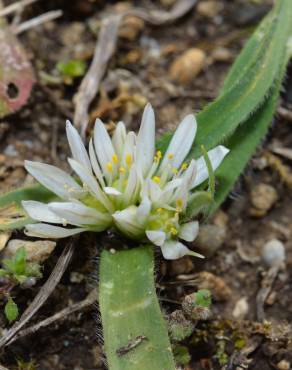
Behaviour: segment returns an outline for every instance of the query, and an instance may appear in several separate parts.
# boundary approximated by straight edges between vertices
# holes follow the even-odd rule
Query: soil
[[[185,258],[171,263],[157,259],[157,271],[162,306],[167,314],[174,311],[184,297],[202,287],[210,288],[213,296],[212,319],[198,324],[195,333],[183,343],[191,354],[191,361],[183,369],[240,369],[245,368],[261,370],[289,369],[292,362],[291,329],[289,323],[292,318],[292,248],[291,193],[287,176],[291,178],[291,159],[279,156],[277,164],[271,165],[268,159],[275,147],[292,148],[291,120],[277,115],[267,136],[238,182],[234,190],[222,207],[208,223],[215,226],[223,235],[218,242],[207,229],[208,242],[201,241],[201,248],[209,257],[204,261]],[[129,128],[137,129],[143,106],[148,100],[154,106],[160,133],[174,128],[187,113],[199,111],[217,95],[228,70],[254,28],[271,7],[271,1],[221,0],[200,2],[209,3],[211,10],[194,7],[187,15],[171,24],[156,26],[136,20],[122,27],[117,47],[108,67],[99,92],[90,109],[89,134],[94,120],[98,115],[111,128],[114,122],[123,119]],[[28,7],[22,17],[26,19],[52,9],[63,9],[63,17],[23,33],[20,37],[36,71],[37,81],[27,105],[18,112],[0,121],[0,192],[33,182],[22,166],[24,158],[46,162],[67,169],[66,157],[69,152],[64,129],[65,119],[73,117],[74,107],[73,98],[83,77],[70,81],[62,79],[56,71],[56,63],[77,58],[89,65],[94,51],[100,20],[123,6],[168,9],[173,0],[116,2],[79,0],[73,2],[57,1],[38,2]],[[1,364],[9,369],[101,370],[106,368],[102,352],[101,333],[98,324],[98,310],[95,306],[71,315],[14,343],[2,351]],[[40,321],[74,302],[82,300],[97,282],[98,252],[94,242],[90,243],[83,236],[71,262],[59,285],[31,323]],[[256,298],[267,277],[269,268],[263,261],[264,245],[277,238],[285,247],[285,260],[271,286],[264,308],[265,320],[259,323],[257,313],[259,304]],[[199,48],[207,54],[198,76],[181,83],[173,82],[169,69],[173,61],[190,48]],[[26,308],[48,277],[62,250],[63,243],[59,243],[52,255],[44,264],[43,277],[33,288],[24,290],[16,289],[13,294],[21,312]],[[280,103],[281,107],[292,109],[292,68],[289,68]],[[3,313],[0,319],[2,330],[7,326]],[[263,197],[262,205],[255,201],[259,196]],[[285,165],[284,173],[278,168]]]

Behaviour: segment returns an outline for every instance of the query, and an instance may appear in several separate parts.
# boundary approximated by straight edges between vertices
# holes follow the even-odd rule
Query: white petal
[[[69,158],[68,160],[70,165],[72,168],[80,178],[84,184],[86,184],[88,188],[94,195],[97,199],[97,200],[101,202],[106,209],[110,211],[113,211],[113,207],[111,203],[102,190],[94,177],[87,169],[78,162],[74,160]]]
[[[126,130],[125,126],[123,122],[118,122],[118,123],[112,137],[112,141],[114,148],[115,151],[120,159],[123,153],[126,137]]]
[[[106,194],[111,195],[117,196],[122,195],[122,193],[113,187],[104,187],[103,189]]]
[[[69,199],[76,198],[82,194],[82,189],[75,181],[72,177],[62,170],[54,166],[38,162],[25,161],[25,167],[28,172],[39,182],[44,186],[60,197],[65,199]]]
[[[135,206],[131,206],[121,211],[116,212],[112,215],[114,219],[116,225],[119,230],[126,235],[131,238],[137,239],[141,238],[142,235],[143,237],[144,230],[142,226],[141,226],[137,217],[137,207]]]
[[[105,185],[104,179],[98,162],[96,156],[94,147],[92,139],[90,139],[89,146],[89,152],[91,164],[95,175],[100,183],[103,188]]]
[[[127,163],[126,160],[127,156],[131,156],[131,157],[134,162],[135,154],[136,136],[136,134],[132,131],[130,131],[127,135],[126,137],[123,154],[122,153],[122,158],[121,162],[122,166],[123,166],[127,167]]]
[[[150,214],[152,205],[148,197],[144,196],[146,197],[143,197],[141,202],[138,208],[137,213],[137,217],[142,225],[143,224],[146,222],[146,221]]]
[[[179,238],[180,238],[188,242],[190,242],[194,241],[198,234],[199,228],[199,223],[196,221],[191,221],[193,222],[186,223],[181,226],[179,232]]]
[[[63,220],[58,216],[56,214],[49,210],[49,208],[48,204],[46,204],[36,201],[22,201],[22,205],[25,210],[31,218],[37,221],[52,223],[63,223]]]
[[[190,255],[195,256],[200,258],[204,258],[205,257],[201,255],[190,250],[183,244],[179,242],[170,240],[172,241],[168,241],[161,246],[161,250],[164,258],[168,260],[174,260],[182,257],[186,255]]]
[[[97,231],[101,231],[105,229],[109,224],[111,219],[108,214],[101,213],[94,209],[81,204],[66,202],[54,202],[49,204],[49,209],[64,219],[67,223],[78,226],[85,225],[94,225],[96,230]]]
[[[94,145],[98,160],[104,172],[106,173],[107,169],[107,163],[112,162],[113,157],[115,153],[110,137],[104,125],[100,119],[97,119],[95,123],[94,132]]]
[[[150,201],[154,203],[159,201],[159,200],[161,197],[162,191],[157,183],[152,180],[148,180],[145,185],[148,189],[148,194]]]
[[[230,150],[225,147],[221,145],[207,152],[212,165],[213,171],[215,171],[219,166],[223,160],[225,156],[229,153]],[[207,179],[208,179],[208,170],[204,159],[202,155],[197,161],[197,175],[192,184],[191,188],[193,188],[199,185]]]
[[[165,242],[166,236],[165,232],[157,230],[158,231],[155,231],[147,230],[146,233],[147,238],[151,241],[154,245],[159,246],[161,247]]]
[[[136,166],[134,165],[133,164],[130,170],[129,176],[126,188],[124,193],[124,197],[126,204],[135,202],[133,201],[137,196],[139,189],[139,181]]]
[[[137,167],[142,169],[142,172],[144,176],[148,173],[152,165],[155,152],[155,119],[154,112],[151,105],[148,103],[145,108],[143,114],[142,120],[139,132],[137,138],[137,144],[136,155]]]
[[[71,151],[72,154],[74,159],[84,165],[90,172],[91,170],[91,164],[86,150],[82,140],[78,132],[75,127],[71,124],[69,120],[67,120],[66,123],[66,129],[67,137]]]
[[[26,225],[25,230],[25,234],[29,236],[35,237],[46,238],[62,238],[81,233],[81,232],[88,231],[88,229],[84,228],[76,228],[68,229],[57,226],[50,225],[40,223],[42,224],[32,224]]]
[[[167,183],[165,187],[163,188],[162,192],[158,201],[160,203],[166,203],[164,204],[170,203],[173,195],[174,190],[180,186],[182,186],[181,185],[183,181],[181,178],[177,178],[179,179],[175,179]]]
[[[189,192],[191,185],[191,180],[192,182],[195,177],[196,173],[196,161],[192,160],[182,179],[182,184],[178,187],[173,196],[172,201],[172,202],[176,202],[176,200],[178,200],[182,201],[182,210],[186,209]]]
[[[190,150],[194,140],[196,133],[197,129],[197,125],[196,120],[194,115],[190,114],[184,118],[175,132],[172,138],[168,148],[165,154],[159,170],[160,174],[164,168],[165,169],[169,162],[168,155],[171,154],[173,155],[172,166],[178,169],[186,157]]]

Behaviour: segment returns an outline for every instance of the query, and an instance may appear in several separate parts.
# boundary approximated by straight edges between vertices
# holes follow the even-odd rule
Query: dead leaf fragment
[[[1,233],[0,234],[0,251],[3,250],[6,245],[6,244],[9,239],[11,235],[11,232],[3,232]]]
[[[22,107],[29,98],[34,81],[33,71],[31,65],[21,44],[6,24],[5,20],[2,18],[0,21],[0,117],[2,117],[16,111]]]

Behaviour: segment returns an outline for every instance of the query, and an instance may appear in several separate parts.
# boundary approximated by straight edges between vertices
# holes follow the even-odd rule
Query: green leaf
[[[101,255],[100,267],[99,300],[101,316],[103,327],[104,345],[109,369],[116,370],[174,370],[175,368],[165,321],[162,316],[156,294],[154,282],[154,255],[152,246],[139,246],[139,247],[112,253],[104,250]]]
[[[220,184],[215,195],[215,202],[212,204],[210,213],[214,212],[226,198],[246,166],[249,160],[254,153],[268,131],[271,122],[276,109],[278,99],[281,87],[282,79],[284,75],[287,63],[290,57],[288,53],[282,64],[281,73],[279,73],[278,81],[275,84],[272,89],[271,96],[267,99],[265,103],[246,123],[239,128],[226,144],[230,151],[229,155],[224,160],[217,172],[216,176]]]
[[[13,259],[14,263],[14,272],[18,275],[23,275],[25,274],[26,266],[26,251],[24,247],[22,247],[17,250]]]
[[[210,307],[212,302],[211,297],[211,293],[209,290],[205,289],[202,289],[195,293],[195,301],[196,305],[205,307],[209,308]]]
[[[59,62],[56,67],[58,71],[62,73],[64,75],[70,77],[79,77],[84,75],[86,68],[86,64],[84,61],[78,60],[71,60],[67,62]]]
[[[173,351],[176,363],[179,365],[186,365],[190,362],[191,358],[188,348],[184,346],[176,345]]]
[[[19,314],[18,306],[17,305],[13,300],[11,297],[9,297],[4,309],[5,315],[6,317],[9,322],[15,321]]]

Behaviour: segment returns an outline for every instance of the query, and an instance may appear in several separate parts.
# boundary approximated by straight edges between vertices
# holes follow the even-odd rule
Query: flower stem
[[[175,367],[166,325],[161,312],[156,294],[154,282],[154,261],[153,248],[149,246],[142,246],[137,248],[117,252],[113,254],[105,250],[102,252],[100,266],[99,302],[102,322],[106,356],[110,370],[174,370]]]

